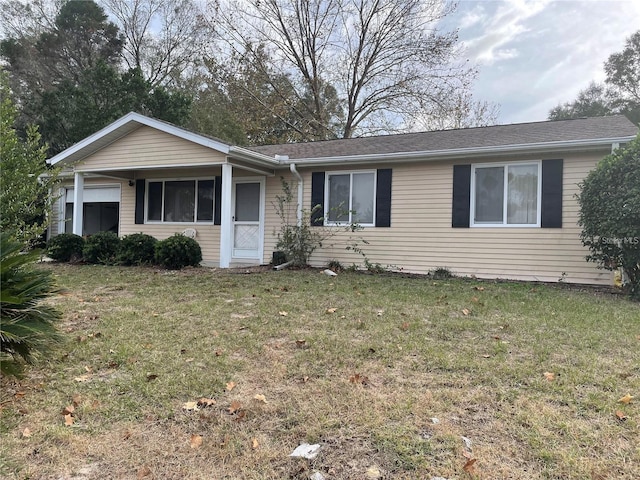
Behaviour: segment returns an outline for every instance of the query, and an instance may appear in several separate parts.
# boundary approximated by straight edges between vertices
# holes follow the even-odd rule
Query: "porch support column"
[[[75,172],[74,179],[73,217],[72,230],[74,234],[82,236],[83,232],[83,201],[84,179],[84,173]]]
[[[226,163],[222,165],[221,200],[220,252],[220,268],[229,268],[231,259],[232,247],[232,174],[233,168],[231,164]]]

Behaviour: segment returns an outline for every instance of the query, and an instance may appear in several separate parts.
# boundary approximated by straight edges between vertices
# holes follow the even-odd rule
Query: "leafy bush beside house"
[[[610,270],[622,269],[627,278],[630,292],[635,295],[640,295],[640,134],[625,147],[618,149],[603,159],[588,175],[580,185],[580,192],[577,197],[580,208],[579,224],[582,228],[581,236],[582,244],[591,250],[586,260],[597,263],[598,267]]]
[[[148,265],[154,262],[156,239],[149,235],[141,233],[135,233],[125,236],[121,239],[119,252],[117,257],[119,262],[125,265]]]
[[[47,244],[47,254],[54,260],[61,262],[78,261],[82,260],[83,250],[85,242],[82,236],[70,233],[61,233],[51,238]]]
[[[32,265],[39,257],[39,253],[35,251],[23,253],[24,244],[11,239],[7,232],[1,232],[0,237],[0,274],[1,278],[0,299],[0,368],[3,374],[19,375],[23,368],[21,361],[31,363],[38,355],[43,353],[52,343],[58,340],[56,324],[62,315],[52,306],[43,304],[43,300],[56,292],[51,273],[33,269]]]
[[[155,246],[155,260],[157,264],[169,269],[180,269],[187,266],[198,266],[202,260],[202,256],[201,247],[195,239],[189,238],[181,234],[177,233],[172,236],[164,240],[158,241]]]
[[[115,263],[120,249],[120,239],[117,234],[110,232],[99,232],[87,238],[82,252],[84,260],[89,263],[110,265]]]

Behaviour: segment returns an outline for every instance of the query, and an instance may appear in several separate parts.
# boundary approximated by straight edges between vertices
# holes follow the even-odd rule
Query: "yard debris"
[[[252,449],[257,449],[259,445],[258,439],[254,437],[253,439],[252,437]]]
[[[382,474],[380,470],[377,466],[372,466],[367,469],[366,474],[366,478],[369,479],[374,480],[382,478]]]
[[[333,307],[331,308],[327,308],[325,313],[330,314],[332,314],[336,312],[337,310],[337,308]]]
[[[312,444],[302,443],[288,456],[293,457],[303,458],[311,460],[315,458],[318,454],[321,446],[320,444]]]
[[[261,394],[255,394],[253,398],[258,401],[266,404],[267,402],[265,395]]]
[[[551,382],[552,381],[555,379],[555,374],[551,372],[544,372],[544,374],[543,374],[547,381]]]
[[[462,436],[461,437],[461,438],[463,441],[465,448],[465,449],[468,453],[472,453],[472,441],[468,437]]]
[[[192,434],[190,440],[190,446],[192,449],[196,449],[200,447],[201,446],[203,441],[202,436],[196,434]]]
[[[198,406],[198,402],[194,401],[188,401],[190,402],[185,402],[182,407],[184,410],[191,411],[197,411],[199,410]]]
[[[431,420],[432,423],[435,424],[439,424],[440,422],[440,420],[438,418],[434,417],[432,417]]]
[[[473,474],[475,470],[474,464],[476,463],[477,459],[473,458],[469,458],[471,459],[468,459],[463,467],[464,471],[470,474]]]
[[[621,421],[627,420],[628,417],[622,411],[618,410],[616,410],[615,413],[616,418]]]
[[[216,400],[211,398],[209,398],[201,397],[201,398],[197,400],[197,405],[200,407],[208,407],[213,405],[216,404]]]
[[[316,471],[308,478],[311,480],[325,480],[325,478],[323,474],[317,471]]]
[[[231,403],[227,410],[229,414],[233,414],[237,412],[241,409],[241,404],[239,401],[235,400],[231,402]]]
[[[287,316],[288,314],[288,312],[286,311],[279,311],[279,315],[282,316]]]
[[[27,426],[22,432],[22,436],[23,438],[27,438],[31,437],[32,434],[30,429]]]
[[[235,382],[231,381],[226,384],[226,389],[227,391],[231,391],[235,388],[236,384]]]
[[[626,394],[626,395],[618,400],[619,403],[628,404],[634,399],[634,396],[630,395],[631,394]]]
[[[328,276],[336,276],[339,275],[335,272],[329,269],[324,269],[322,273]]]

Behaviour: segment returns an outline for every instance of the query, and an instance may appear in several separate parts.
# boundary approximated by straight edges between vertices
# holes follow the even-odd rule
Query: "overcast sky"
[[[513,123],[545,120],[550,109],[560,103],[574,100],[579,92],[591,82],[604,80],[603,64],[611,53],[618,52],[624,48],[626,38],[640,29],[640,0],[460,0],[457,11],[447,19],[447,27],[459,29],[459,37],[466,48],[466,57],[480,65],[480,72],[474,87],[475,99],[500,103],[499,123]]]

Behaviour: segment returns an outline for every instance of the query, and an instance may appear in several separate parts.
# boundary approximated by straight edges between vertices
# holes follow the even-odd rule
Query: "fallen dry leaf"
[[[26,394],[26,392],[24,391],[19,391],[15,393],[14,396],[16,399],[20,399],[24,397]]]
[[[79,406],[82,401],[82,399],[81,395],[77,394],[76,394],[72,396],[72,401],[74,406],[77,407]]]
[[[241,409],[242,410],[238,410],[235,419],[235,421],[239,422],[243,420],[244,419],[246,415],[246,411]]]
[[[22,436],[25,438],[27,438],[31,437],[32,433],[30,429],[27,426],[22,432]]]
[[[406,331],[408,330],[410,326],[409,322],[403,322],[400,327],[400,328],[402,331]]]
[[[327,314],[332,314],[336,312],[337,310],[338,309],[333,307],[331,308],[327,308],[326,311]]]
[[[197,400],[197,405],[201,407],[205,407],[205,408],[213,405],[216,404],[216,399],[206,398],[203,397]]]
[[[475,469],[474,464],[476,463],[477,459],[473,458],[469,459],[468,459],[463,467],[463,470],[468,473],[473,473]]]
[[[190,441],[190,445],[192,449],[196,449],[200,447],[201,446],[203,441],[202,436],[196,434],[192,434],[191,437]]]
[[[472,297],[471,301],[474,303],[478,303],[479,301],[478,297],[474,297],[476,296]]]
[[[227,410],[228,410],[229,414],[233,414],[237,412],[241,407],[241,403],[238,401],[232,401],[230,405]]]
[[[279,315],[282,316],[287,316],[288,314],[288,312],[286,311],[279,311]]]
[[[146,381],[148,382],[156,380],[158,377],[158,375],[154,374],[149,374],[148,376],[147,374]]]
[[[74,419],[72,415],[70,414],[65,414],[64,416],[65,420],[65,424],[66,426],[70,426],[74,423]]]
[[[221,350],[215,350],[214,354],[218,357],[223,355],[223,351]]]
[[[628,417],[622,411],[618,410],[616,410],[615,413],[616,418],[621,421],[627,420]]]
[[[299,348],[304,348],[306,345],[306,340],[304,339],[300,339],[296,340],[296,346]]]
[[[255,437],[253,438],[252,439],[252,447],[253,449],[257,449],[259,445],[258,441]]]
[[[349,381],[352,383],[357,384],[368,385],[369,379],[364,375],[362,375],[358,373],[355,374],[349,377]]]
[[[75,407],[72,405],[68,405],[70,406],[66,406],[62,411],[62,414],[65,415],[69,414],[73,414],[75,410]]]
[[[93,369],[92,368],[88,366],[84,366],[85,371],[88,373],[92,373],[93,371]]]
[[[484,291],[485,289],[484,287],[478,286],[474,286],[473,289],[477,291]]]
[[[226,384],[226,389],[227,391],[231,391],[235,388],[236,384],[235,382],[231,381]]]
[[[619,399],[618,401],[619,403],[628,404],[634,399],[634,396],[630,395],[631,394],[626,394],[626,395]]]
[[[462,309],[462,311],[463,315],[467,316],[471,313],[469,309],[466,308]]]
[[[555,374],[551,372],[544,372],[543,374],[547,381],[551,382],[552,381],[555,379]]]
[[[193,411],[197,411],[198,409],[198,402],[192,401],[188,401],[190,402],[185,402],[182,407],[184,410]]]
[[[145,465],[138,470],[137,474],[137,478],[140,479],[148,476],[152,474],[151,469],[147,466]]]
[[[262,402],[266,404],[267,402],[265,395],[261,394],[256,394],[253,398],[258,401]]]
[[[91,375],[89,374],[84,374],[74,378],[74,381],[82,383],[89,381],[91,379]]]

